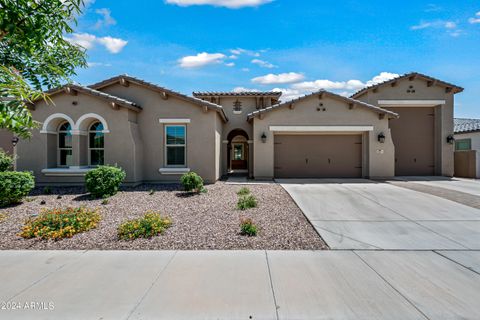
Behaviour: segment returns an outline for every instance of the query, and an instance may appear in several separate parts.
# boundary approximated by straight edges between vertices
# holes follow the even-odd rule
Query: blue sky
[[[89,69],[80,69],[74,80],[83,84],[90,84],[115,75],[126,73],[187,94],[193,91],[239,90],[243,88],[255,90],[282,90],[287,99],[322,88],[347,95],[368,84],[388,79],[396,74],[418,71],[464,87],[466,91],[456,96],[455,117],[480,117],[480,3],[476,1],[407,1],[241,0],[183,0],[133,1],[89,0],[71,39],[87,48]]]

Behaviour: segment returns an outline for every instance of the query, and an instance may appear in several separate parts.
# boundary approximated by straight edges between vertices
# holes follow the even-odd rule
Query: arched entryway
[[[241,129],[234,129],[228,134],[227,138],[228,142],[227,147],[227,161],[228,173],[248,173],[249,146],[248,142],[249,138],[247,133]]]

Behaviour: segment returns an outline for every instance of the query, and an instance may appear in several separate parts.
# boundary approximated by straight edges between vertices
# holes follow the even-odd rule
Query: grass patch
[[[242,196],[244,196],[250,194],[250,189],[246,187],[242,187],[237,193],[237,195]]]
[[[28,220],[19,235],[25,238],[34,238],[51,239],[58,240],[64,238],[69,238],[76,234],[87,231],[96,227],[101,218],[97,209],[91,209],[84,207],[79,207],[75,208],[55,209],[43,210],[38,217],[34,218]]]
[[[142,217],[137,219],[129,220],[121,224],[118,229],[118,238],[125,240],[131,240],[139,238],[150,238],[159,234],[160,234],[170,227],[172,223],[171,219],[167,217],[163,217],[158,213],[153,211],[149,211]]]
[[[256,236],[258,232],[258,228],[251,219],[247,218],[246,219],[242,219],[240,225],[241,230],[241,234],[247,236]]]
[[[241,196],[238,201],[237,204],[237,209],[242,210],[246,210],[248,209],[257,207],[257,199],[252,195],[247,195],[245,196]]]

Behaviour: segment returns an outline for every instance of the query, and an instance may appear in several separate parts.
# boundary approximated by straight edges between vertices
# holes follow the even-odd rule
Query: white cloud
[[[116,24],[116,20],[112,17],[111,16],[111,12],[109,9],[105,8],[100,8],[102,9],[96,9],[95,12],[103,17],[97,21],[95,25],[95,29],[100,29],[111,25],[115,25]]]
[[[238,59],[238,56],[236,55],[231,55],[227,58],[235,60],[236,59]]]
[[[454,37],[456,37],[463,33],[462,32],[458,27],[457,23],[453,21],[449,21],[437,20],[436,21],[424,22],[419,23],[421,24],[415,25],[410,27],[411,30],[421,30],[430,28],[437,29],[445,29],[447,33],[448,34]]]
[[[250,61],[252,62],[250,63],[255,64],[261,67],[266,68],[276,68],[276,66],[266,61],[258,59],[254,59]]]
[[[88,67],[108,67],[113,66],[109,63],[95,62],[87,62]]]
[[[293,88],[304,91],[317,91],[322,89],[327,90],[357,90],[364,87],[365,84],[358,80],[338,81],[334,81],[328,80],[322,79],[324,80],[319,80],[303,82],[299,83],[293,85]]]
[[[422,23],[410,27],[411,30],[419,30],[429,28],[433,26],[433,23],[431,22],[422,22]]]
[[[300,73],[290,72],[289,73],[273,74],[267,74],[267,75],[254,78],[251,80],[253,83],[257,83],[266,85],[271,84],[284,84],[297,82],[302,81],[305,77],[304,75]]]
[[[468,20],[470,22],[468,23],[475,24],[479,24],[480,22],[480,11],[476,13],[475,16],[476,17],[473,17]]]
[[[248,72],[251,70],[248,68],[242,68],[241,70],[244,72]]]
[[[280,98],[282,102],[289,101],[300,97],[304,95],[305,95],[305,93],[295,89],[287,88],[275,88],[271,90],[277,92],[282,92],[282,94]]]
[[[120,52],[127,44],[128,42],[122,39],[110,37],[111,36],[105,36],[107,37],[98,38],[97,41],[104,46],[110,52],[115,54]]]
[[[367,81],[365,85],[365,86],[369,86],[384,82],[398,77],[400,76],[399,74],[387,72],[381,72],[380,74],[375,76],[370,80]]]
[[[238,56],[243,54],[254,57],[260,57],[261,55],[260,53],[252,50],[249,50],[241,48],[236,48],[238,49],[231,49],[230,52],[234,55]],[[264,52],[264,50],[259,50],[262,52]]]
[[[191,68],[202,67],[211,64],[215,64],[223,62],[226,57],[224,54],[218,53],[210,53],[204,52],[198,54],[194,56],[185,56],[178,60],[179,63],[182,68]]]
[[[201,5],[210,5],[218,7],[224,7],[232,9],[237,9],[245,7],[255,7],[272,2],[274,0],[164,0],[168,4],[172,4],[181,6],[186,7],[184,6]]]
[[[447,21],[445,24],[445,28],[449,29],[453,29],[457,28],[457,24],[456,23],[451,21]]]
[[[260,92],[260,90],[256,89],[247,88],[243,87],[235,87],[233,90],[233,92]]]
[[[235,63],[233,62],[228,62],[230,63],[226,63],[224,64],[228,67],[234,67],[235,65]]]
[[[86,33],[73,33],[70,37],[66,37],[66,40],[72,43],[80,46],[88,50],[93,48],[97,43],[103,46],[110,52],[115,54],[120,52],[125,46],[128,42],[124,40],[119,38],[115,38],[108,36],[99,38],[94,35]]]

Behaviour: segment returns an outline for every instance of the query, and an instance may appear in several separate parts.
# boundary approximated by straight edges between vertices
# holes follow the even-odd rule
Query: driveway
[[[430,177],[419,177],[413,176],[411,177],[396,177],[396,180],[412,182],[423,185],[442,188],[454,191],[461,192],[474,195],[480,197],[480,180],[476,179],[454,178],[440,177],[436,176]]]
[[[3,278],[0,288],[0,319],[225,319],[331,319],[346,320],[389,319],[393,320],[446,319],[477,319],[480,312],[480,252],[470,251],[337,251],[333,250],[313,251],[56,251],[31,251],[0,251],[0,272]]]
[[[439,197],[383,183],[362,179],[334,179],[302,180],[288,179],[286,180],[277,180],[287,191],[329,246],[333,249],[358,249],[427,250],[457,250],[480,249],[480,210]]]

